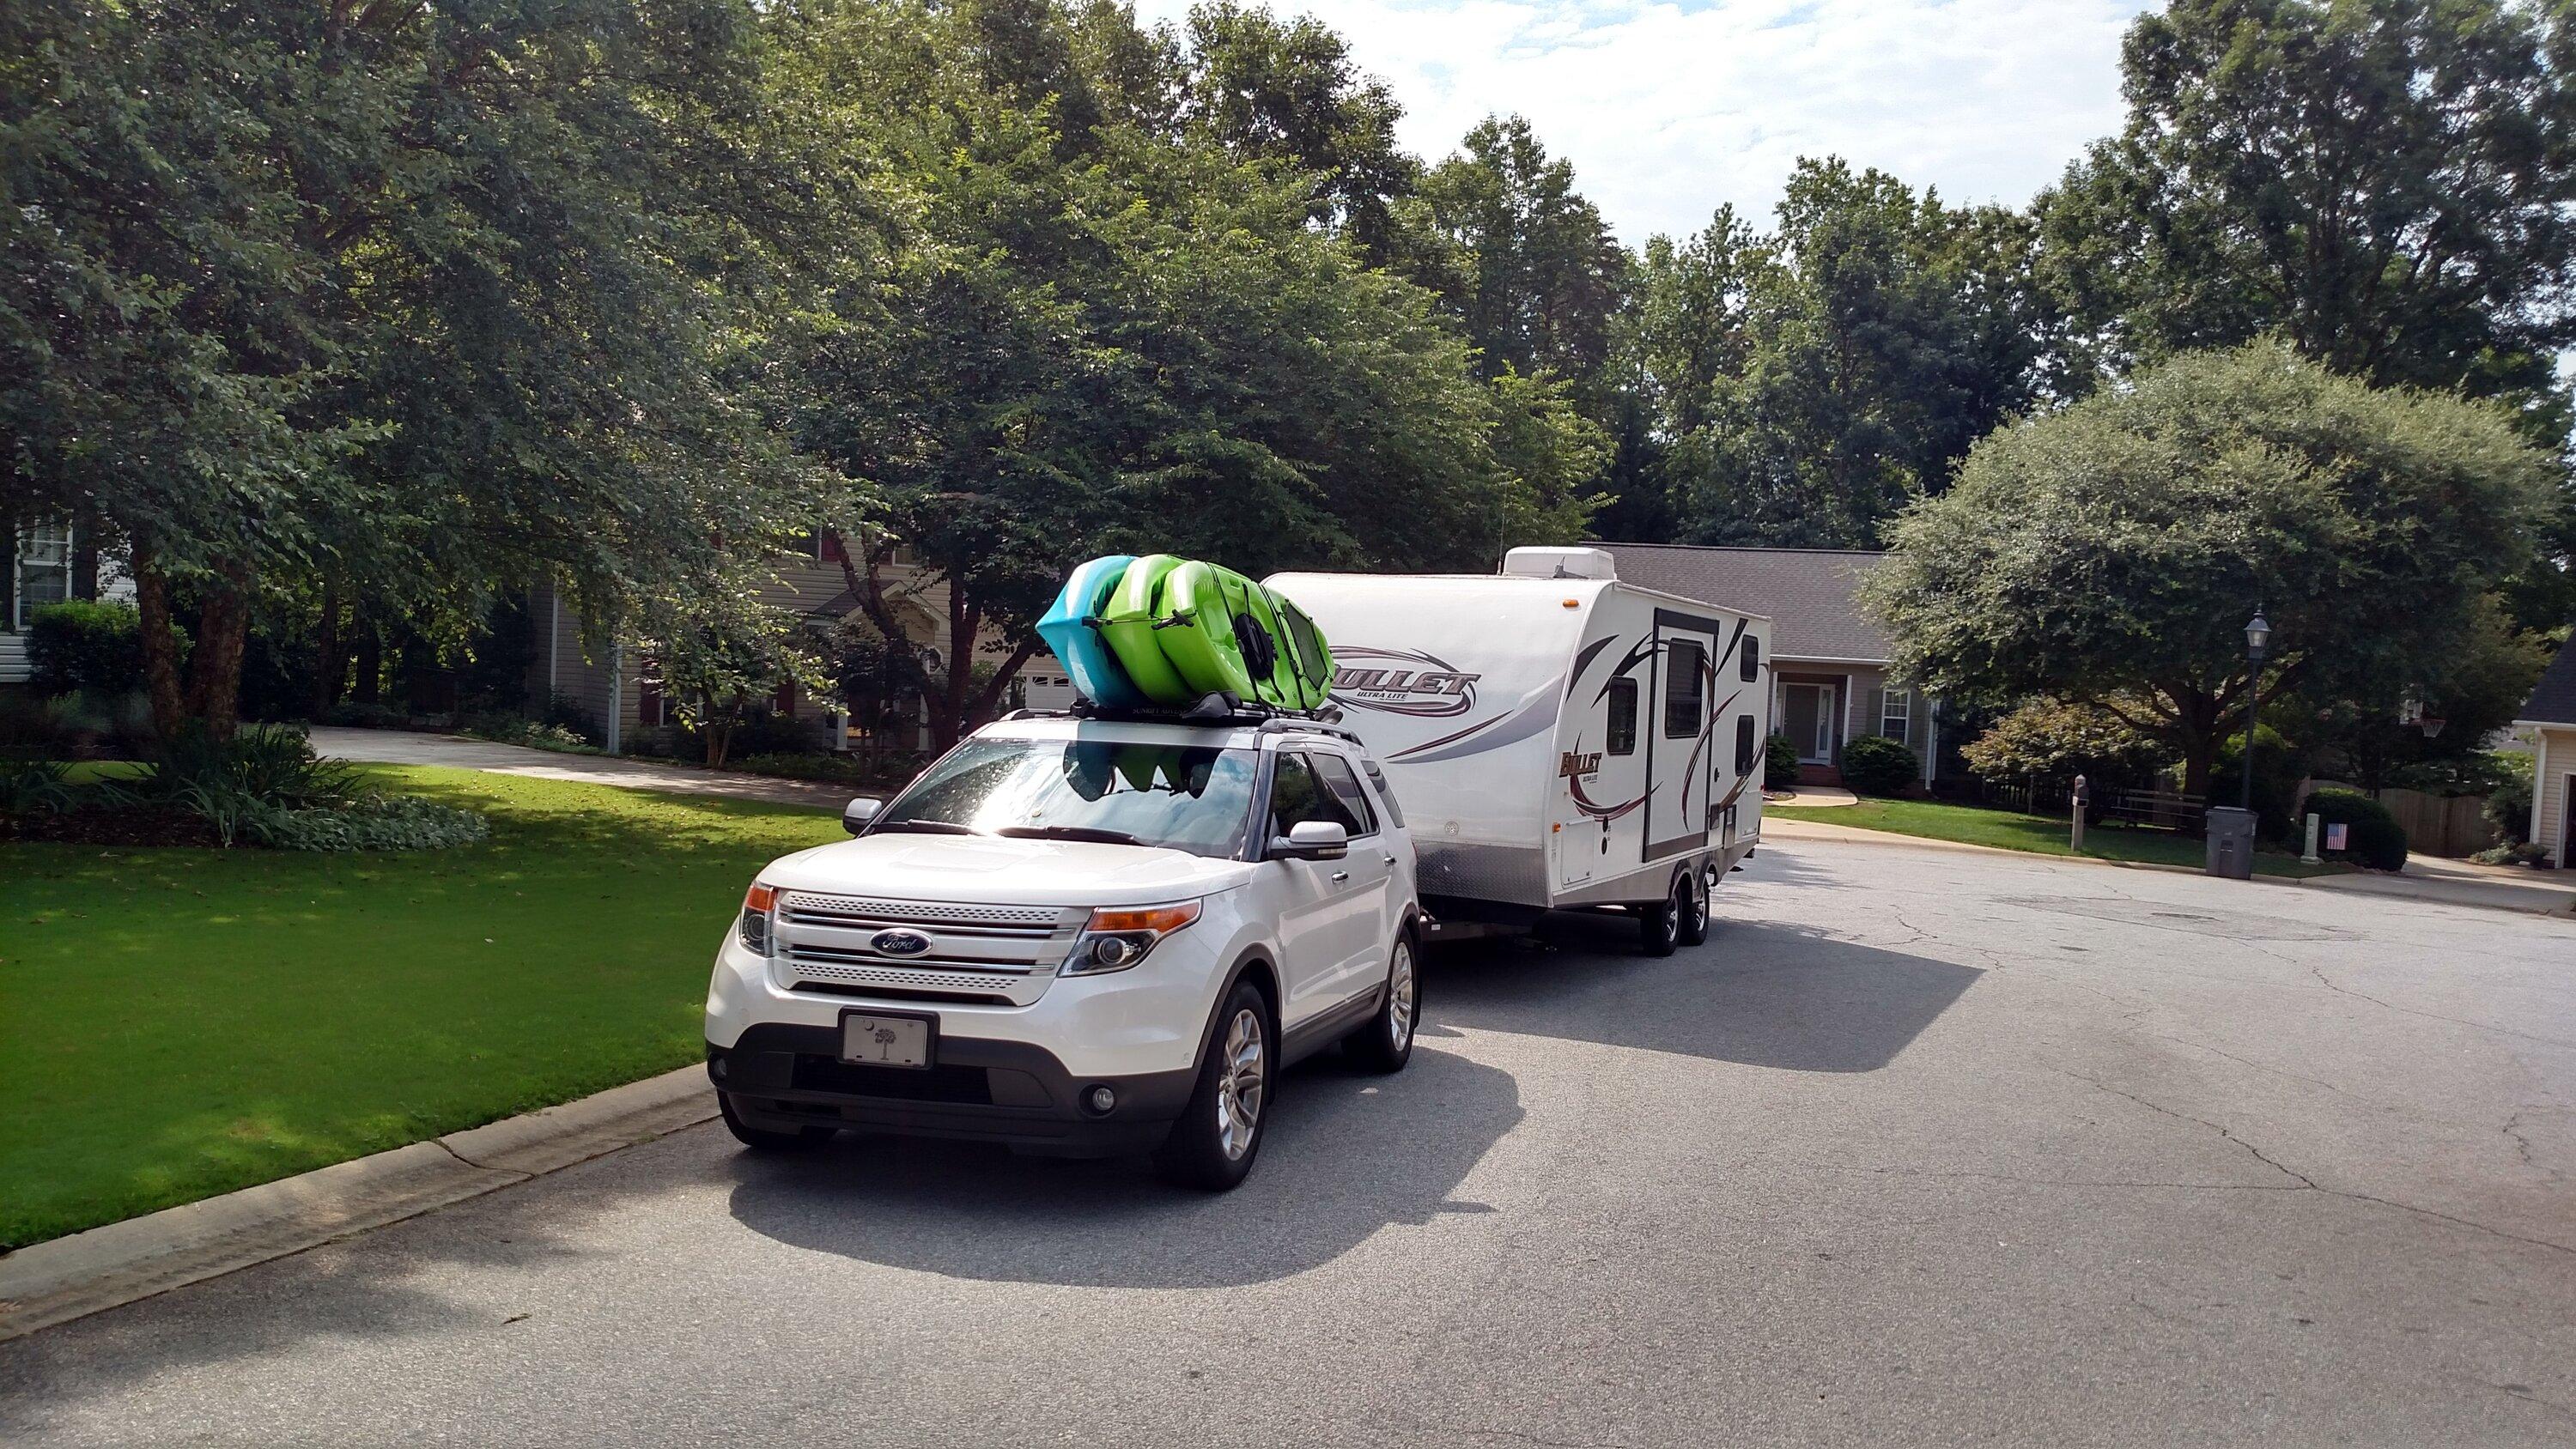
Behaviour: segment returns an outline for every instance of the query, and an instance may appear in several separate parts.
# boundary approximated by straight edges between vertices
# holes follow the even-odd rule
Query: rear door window
[[[1398,800],[1382,769],[1374,759],[1363,760],[1363,768],[1390,823],[1398,829],[1405,828],[1405,820]]]

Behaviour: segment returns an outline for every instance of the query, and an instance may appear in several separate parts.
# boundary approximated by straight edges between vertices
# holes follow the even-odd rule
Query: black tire
[[[1682,875],[1681,882],[1688,896],[1688,905],[1681,919],[1678,940],[1682,947],[1696,947],[1706,943],[1710,932],[1711,899],[1702,871],[1695,867]]]
[[[1401,1071],[1409,1060],[1415,1038],[1420,996],[1419,949],[1409,930],[1400,932],[1391,947],[1388,977],[1380,1006],[1368,1022],[1343,1039],[1343,1050],[1362,1068],[1379,1074]]]
[[[1189,1101],[1153,1160],[1160,1174],[1173,1183],[1214,1192],[1232,1190],[1248,1176],[1265,1133],[1278,1065],[1276,1033],[1269,1003],[1250,981],[1237,982],[1222,1005]]]
[[[1683,875],[1677,874],[1672,886],[1663,900],[1638,907],[1641,952],[1650,957],[1666,957],[1674,954],[1680,943],[1682,908],[1678,902],[1686,890]]]
[[[834,1137],[836,1129],[826,1126],[808,1126],[786,1131],[765,1129],[749,1125],[738,1116],[734,1108],[731,1094],[719,1092],[720,1113],[728,1130],[744,1146],[755,1151],[781,1153],[811,1151]]]

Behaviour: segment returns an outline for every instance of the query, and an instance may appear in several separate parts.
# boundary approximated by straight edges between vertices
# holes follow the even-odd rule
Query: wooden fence
[[[2389,789],[2378,792],[2377,797],[2406,832],[2410,851],[2433,856],[2462,857],[2501,842],[2498,835],[2483,817],[2484,796],[2439,796],[2407,789]]]

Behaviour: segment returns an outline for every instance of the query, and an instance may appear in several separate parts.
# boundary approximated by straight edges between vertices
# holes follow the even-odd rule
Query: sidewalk
[[[388,730],[315,726],[309,734],[315,750],[323,756],[353,762],[444,766],[568,781],[806,806],[837,813],[857,789],[846,785],[780,779],[615,756],[570,754],[444,735]]]
[[[2303,878],[2257,875],[2257,882],[2397,897],[2435,904],[2559,916],[2576,913],[2576,872],[2542,872],[2476,865],[2448,859],[2416,857],[2397,875],[2363,871]],[[2191,867],[2067,855],[2052,855],[1812,821],[1766,818],[1761,826],[1764,840],[1811,839],[1863,844],[1904,845],[2059,863],[2190,873]]]

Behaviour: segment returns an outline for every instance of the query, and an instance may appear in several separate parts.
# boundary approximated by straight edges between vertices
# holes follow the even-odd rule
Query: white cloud
[[[1526,114],[1554,155],[1571,158],[1581,187],[1627,241],[1697,229],[1722,202],[1764,227],[1795,158],[1835,153],[1963,202],[2022,202],[2122,119],[2117,64],[2120,35],[2140,8],[2135,0],[1736,0],[1704,5],[1564,0],[1271,0],[1283,15],[1309,11],[1347,37],[1361,66],[1386,79],[1407,109],[1403,140],[1431,160],[1450,154],[1467,129],[1489,112]],[[1179,19],[1189,0],[1139,0],[1143,19]]]

